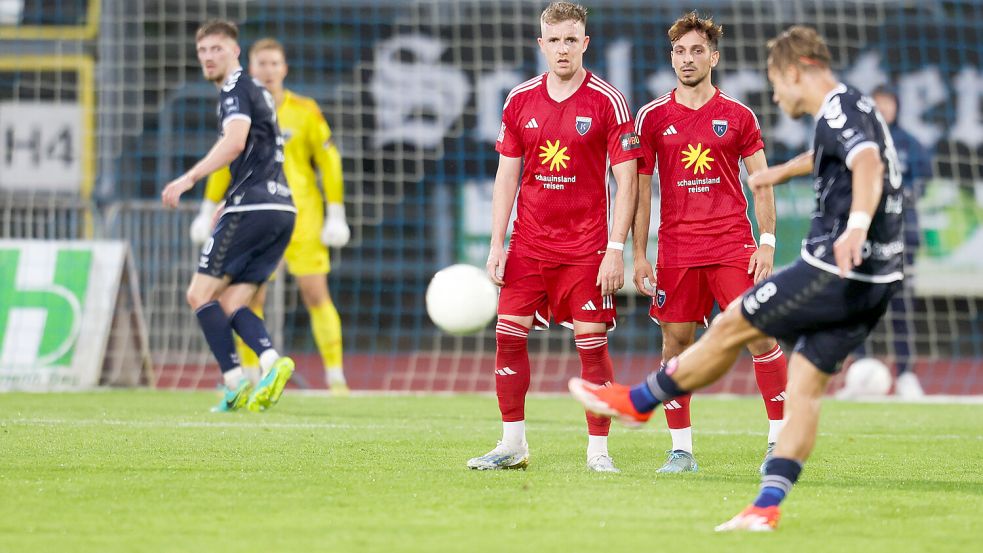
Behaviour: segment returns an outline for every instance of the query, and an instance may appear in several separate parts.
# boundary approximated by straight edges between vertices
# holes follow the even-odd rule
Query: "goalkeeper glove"
[[[191,239],[194,244],[203,244],[211,237],[212,231],[212,220],[217,207],[216,203],[206,199],[202,201],[199,213],[192,222],[190,226],[190,235]]]
[[[329,203],[327,206],[325,222],[321,234],[321,242],[325,245],[331,247],[342,247],[346,245],[350,238],[351,232],[346,220],[345,208],[343,203]]]

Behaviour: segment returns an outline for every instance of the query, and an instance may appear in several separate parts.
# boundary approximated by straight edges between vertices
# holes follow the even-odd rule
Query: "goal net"
[[[284,43],[290,70],[287,87],[320,103],[344,158],[346,206],[354,236],[347,247],[333,251],[329,288],[343,320],[346,373],[353,388],[404,391],[488,391],[493,389],[494,329],[469,337],[444,336],[428,321],[423,301],[426,284],[436,270],[459,261],[483,266],[489,240],[491,185],[498,159],[494,150],[504,97],[512,87],[545,69],[535,41],[543,2],[447,0],[310,2],[301,0],[145,1],[101,0],[94,35],[36,39],[0,33],[7,57],[24,56],[42,42],[52,60],[78,55],[92,59],[92,175],[81,196],[91,208],[92,233],[129,241],[136,261],[159,386],[165,387],[214,386],[219,375],[184,301],[183,289],[193,270],[194,251],[186,232],[196,208],[192,201],[176,212],[162,210],[155,201],[162,186],[201,156],[215,139],[215,88],[202,80],[192,46],[195,27],[209,17],[227,17],[240,23],[242,49],[261,37],[272,36]],[[761,122],[769,163],[779,163],[809,147],[810,122],[789,120],[774,106],[765,73],[765,42],[793,22],[815,26],[828,41],[839,77],[867,92],[881,84],[894,85],[900,96],[900,124],[932,152],[932,173],[917,204],[923,228],[906,320],[908,346],[899,351],[901,326],[888,317],[872,334],[866,351],[887,361],[908,356],[929,393],[983,394],[983,263],[983,47],[980,38],[983,4],[977,0],[860,0],[708,1],[700,5],[726,28],[714,83],[755,110]],[[618,0],[589,3],[587,67],[623,91],[633,110],[673,87],[666,30],[692,3]],[[619,380],[633,380],[659,365],[660,330],[647,318],[648,301],[630,289],[618,297],[618,328],[609,338]],[[292,278],[282,277],[273,298],[274,325],[285,350],[298,355],[301,385],[323,387],[323,370],[310,333],[308,318]],[[580,366],[569,330],[556,328],[530,336],[533,391],[559,391]],[[0,62],[0,109],[42,97],[65,97],[68,103],[83,104],[79,77],[41,78],[41,68]],[[778,189],[778,266],[795,260],[813,208],[811,184],[803,181]],[[1,207],[0,232],[30,234],[23,217],[44,212],[47,198],[34,193],[30,210]],[[756,391],[748,356],[713,390],[740,393]],[[62,17],[86,23],[94,0],[48,0],[44,5],[74,6]],[[55,26],[24,5],[19,21],[0,29]],[[0,197],[29,193],[12,189],[0,163]],[[0,116],[0,139],[12,124]]]

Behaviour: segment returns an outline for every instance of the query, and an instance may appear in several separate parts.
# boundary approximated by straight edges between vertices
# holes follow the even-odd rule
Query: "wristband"
[[[327,219],[337,219],[342,221],[346,221],[346,214],[345,207],[344,203],[328,203],[326,211]]]
[[[622,242],[612,241],[607,242],[607,249],[614,250],[623,251],[625,244]]]
[[[862,211],[852,211],[849,216],[846,227],[848,229],[859,229],[866,232],[869,228],[872,221],[871,216]]]
[[[766,246],[764,245],[770,246],[775,249],[776,245],[776,236],[771,233],[762,233],[759,238],[759,242],[761,246]]]

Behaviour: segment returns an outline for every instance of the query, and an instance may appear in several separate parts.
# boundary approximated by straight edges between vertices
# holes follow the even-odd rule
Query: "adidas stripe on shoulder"
[[[616,117],[616,121],[619,125],[631,120],[631,113],[628,107],[627,102],[623,94],[614,87],[602,79],[592,74],[588,82],[587,86],[592,89],[601,93],[611,102]]]
[[[645,118],[654,110],[660,106],[667,104],[671,98],[671,92],[670,92],[651,101],[640,108],[636,117],[636,133],[641,134]]]
[[[541,74],[518,85],[511,90],[507,96],[503,106],[503,110],[508,107],[509,104],[514,97],[519,94],[536,88],[542,83],[543,75]]]

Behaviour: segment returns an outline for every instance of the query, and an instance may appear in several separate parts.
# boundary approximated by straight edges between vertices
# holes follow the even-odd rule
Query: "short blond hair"
[[[806,26],[796,25],[787,29],[766,43],[769,50],[768,65],[781,70],[793,65],[803,68],[829,69],[831,62],[831,56],[827,44],[815,29]]]
[[[222,35],[234,40],[238,40],[238,29],[235,23],[228,20],[215,19],[204,22],[196,31],[196,42],[200,41],[207,36],[216,35]]]
[[[581,22],[586,27],[587,18],[588,12],[586,8],[581,5],[568,2],[552,2],[543,11],[541,15],[541,24],[553,25],[567,21]]]
[[[282,44],[278,41],[276,39],[267,37],[260,39],[253,43],[249,50],[249,55],[251,56],[260,51],[269,50],[275,50],[280,52],[285,57],[285,50]]]
[[[668,36],[672,45],[685,35],[692,31],[697,31],[700,35],[704,36],[712,49],[717,51],[719,39],[723,36],[723,27],[716,24],[710,16],[700,17],[696,11],[691,11],[675,21],[668,31]]]

